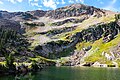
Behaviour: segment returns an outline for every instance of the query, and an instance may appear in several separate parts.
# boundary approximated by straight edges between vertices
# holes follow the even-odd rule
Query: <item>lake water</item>
[[[26,75],[12,76],[13,75],[5,76],[0,77],[0,80],[120,80],[120,69],[114,68],[94,68],[84,67],[86,68],[82,67],[83,68],[77,67],[51,67],[47,68],[42,70],[42,71],[35,73],[29,73]]]

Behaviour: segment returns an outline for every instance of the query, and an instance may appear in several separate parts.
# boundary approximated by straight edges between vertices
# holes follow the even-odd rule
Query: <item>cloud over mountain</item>
[[[51,10],[62,7],[68,5],[78,3],[80,3],[93,6],[100,8],[101,8],[114,11],[118,11],[120,10],[119,6],[120,4],[118,0],[0,0],[0,5],[1,3],[0,8],[0,10],[4,10],[3,9],[11,11],[20,11],[24,10],[22,11],[33,10],[41,9],[44,10]]]

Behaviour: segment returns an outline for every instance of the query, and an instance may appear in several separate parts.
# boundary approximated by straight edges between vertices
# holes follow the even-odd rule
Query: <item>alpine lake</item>
[[[48,67],[42,70],[37,72],[24,74],[14,75],[0,76],[0,80],[120,80],[120,69],[118,68],[101,68],[85,67]]]

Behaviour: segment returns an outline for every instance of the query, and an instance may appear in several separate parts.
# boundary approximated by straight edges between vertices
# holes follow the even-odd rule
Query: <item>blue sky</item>
[[[82,3],[87,5],[94,6],[99,8],[115,11],[119,11],[120,13],[120,0],[0,0],[0,10],[6,10],[11,12],[20,11],[24,11],[39,10],[51,10],[61,7],[75,3]]]

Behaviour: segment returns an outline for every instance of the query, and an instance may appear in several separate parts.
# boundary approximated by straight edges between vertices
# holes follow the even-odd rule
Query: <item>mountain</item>
[[[12,12],[10,13],[6,11],[0,11],[0,16],[6,19],[10,19],[16,16],[18,16],[23,15],[21,17],[25,15],[30,15],[38,17],[44,17],[42,16],[49,17],[55,19],[57,19],[69,17],[82,16],[82,15],[95,16],[99,17],[107,15],[110,13],[114,13],[114,12],[101,9],[93,7],[94,6],[89,6],[81,4],[71,4],[73,5],[62,7],[63,8],[59,8],[55,10],[44,11],[42,10],[29,11],[25,12]]]
[[[29,11],[25,12],[14,12],[0,11],[0,18],[2,19],[16,21],[20,23],[20,22],[25,23],[29,21],[34,22],[38,24],[42,24],[40,23],[45,24],[43,23],[47,24],[46,23],[48,24],[49,20],[51,23],[49,23],[53,26],[60,26],[66,23],[72,22],[73,23],[79,23],[85,20],[90,18],[91,17],[99,18],[104,17],[109,17],[109,15],[113,15],[117,13],[110,11],[97,8],[93,7],[94,6],[89,6],[82,4],[71,4],[73,5],[62,7],[63,8],[59,8],[55,10],[44,11],[42,10]],[[61,22],[61,19],[65,19],[63,20]],[[24,26],[26,26],[25,24]],[[36,21],[38,22],[35,22]],[[22,26],[23,28],[23,25]]]
[[[68,17],[72,17],[85,15],[92,16],[93,15],[94,16],[100,17],[107,14],[105,13],[108,12],[98,8],[96,8],[92,6],[89,6],[81,4],[72,4],[72,5],[60,8],[57,9],[53,11],[48,11],[45,16],[52,18],[57,19]]]
[[[26,41],[28,41],[29,45],[30,46],[24,47],[20,47],[19,56],[22,55],[27,56],[35,58],[36,61],[39,58],[34,56],[40,56],[45,57],[41,59],[51,60],[49,61],[55,60],[57,66],[61,65],[70,66],[99,66],[99,68],[102,64],[103,68],[106,64],[108,67],[112,66],[116,67],[120,66],[120,53],[119,48],[120,40],[119,42],[120,36],[120,14],[118,13],[107,10],[101,9],[95,7],[82,4],[74,4],[67,6],[63,7],[53,10],[46,11],[40,10],[31,11],[23,12],[14,12],[0,11],[0,27],[9,28],[19,31],[24,30],[22,34],[23,35],[25,36]],[[28,57],[25,60],[27,59],[29,63],[29,61]]]

